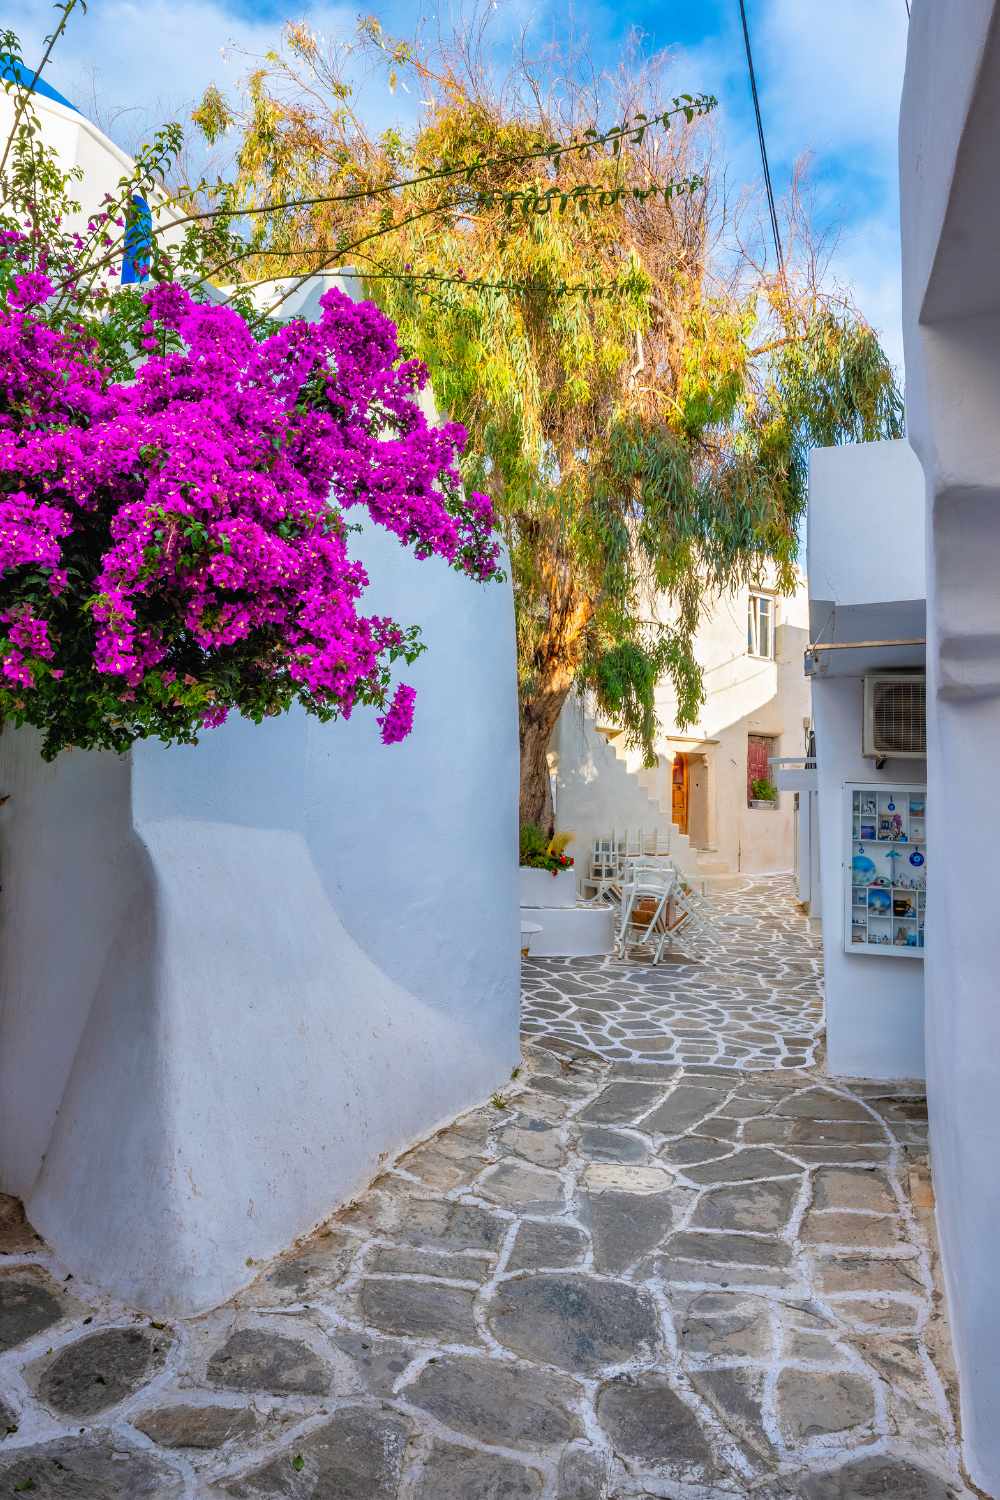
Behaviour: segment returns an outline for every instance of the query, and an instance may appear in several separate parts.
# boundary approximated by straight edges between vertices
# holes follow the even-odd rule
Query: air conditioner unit
[[[926,759],[926,679],[923,673],[884,673],[867,675],[864,679],[863,756],[881,760],[891,758]]]

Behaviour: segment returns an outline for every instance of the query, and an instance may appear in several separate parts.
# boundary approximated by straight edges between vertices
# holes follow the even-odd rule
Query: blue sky
[[[828,277],[851,290],[863,312],[880,332],[893,360],[901,364],[896,166],[896,122],[903,70],[907,21],[905,0],[747,0],[773,176],[780,195],[798,158],[809,152],[816,213],[822,226],[836,235]],[[403,31],[418,13],[433,23],[439,4],[399,0],[301,4],[280,0],[92,0],[88,15],[75,17],[50,69],[50,81],[128,147],[163,118],[183,118],[210,80],[233,87],[247,67],[232,45],[259,53],[276,44],[283,19],[304,19],[326,36],[348,36],[361,8],[378,13],[389,30]],[[633,27],[642,30],[648,48],[674,48],[676,87],[714,92],[720,97],[720,145],[732,187],[758,182],[760,171],[736,0],[495,0],[497,34],[515,36],[523,28],[540,42],[566,26],[589,38],[594,57],[612,66]],[[23,35],[28,59],[53,21],[49,0],[18,0],[16,11],[0,12],[0,25],[12,25]],[[406,102],[386,95],[374,103],[388,118]],[[451,13],[463,0],[438,0],[442,14]]]

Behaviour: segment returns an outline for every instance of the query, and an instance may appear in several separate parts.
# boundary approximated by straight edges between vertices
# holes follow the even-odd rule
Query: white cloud
[[[281,22],[240,17],[214,0],[103,0],[87,10],[73,15],[47,69],[47,79],[75,105],[93,118],[126,148],[132,147],[152,129],[170,119],[184,120],[209,83],[233,90],[249,66],[236,48],[259,55],[280,42]],[[16,17],[26,63],[32,64],[41,51],[42,36],[51,29],[53,12],[48,0],[26,0]],[[314,29],[336,38],[352,34],[357,14],[350,5],[309,7],[307,17]]]
[[[817,180],[817,206],[825,223],[842,225],[830,275],[849,288],[897,361],[901,356],[896,169],[896,125],[905,54],[906,18],[903,0],[841,0],[824,7],[811,0],[754,0],[750,13],[769,150],[779,194],[796,157],[812,152]],[[129,149],[167,118],[184,119],[210,81],[233,91],[248,68],[242,51],[260,55],[280,41],[280,21],[237,12],[222,0],[95,0],[86,16],[75,15],[50,67],[50,81]],[[672,80],[678,88],[715,92],[719,97],[719,154],[731,190],[760,181],[760,165],[752,119],[742,37],[735,6],[725,6],[721,34],[675,53]],[[616,51],[612,38],[623,31],[621,6],[599,0],[497,0],[493,38],[498,60],[526,28],[529,53],[556,39],[577,46],[588,32],[593,51],[613,65]],[[347,39],[355,32],[357,2],[294,5],[289,9],[326,37]],[[16,22],[29,61],[38,54],[42,36],[52,26],[51,0],[22,0]],[[379,124],[412,115],[416,100],[401,93],[392,98],[380,79],[366,90],[365,106]],[[372,0],[372,7],[400,32],[413,28],[415,0]],[[462,0],[440,0],[443,22],[462,7]],[[420,5],[426,27],[436,26],[437,5]],[[646,37],[650,47],[671,40],[667,34]]]
[[[859,309],[878,334],[887,354],[901,375],[903,368],[903,353],[901,315],[900,251],[898,226],[893,218],[882,215],[854,225],[843,236],[830,264],[830,278],[849,290]]]
[[[862,149],[870,167],[888,175],[895,175],[898,108],[905,61],[907,19],[903,0],[837,0],[836,5],[824,6],[805,0],[770,0],[761,8],[755,36],[755,59],[761,79],[768,135],[776,151],[789,160],[806,148],[824,154]]]
[[[756,29],[755,59],[761,78],[766,127],[772,160],[788,164],[806,150],[813,155],[812,169],[820,180],[825,219],[841,226],[830,268],[830,277],[849,289],[861,311],[876,328],[891,359],[902,370],[897,158],[898,111],[905,63],[907,19],[903,0],[839,0],[835,6],[823,7],[800,0],[767,0]]]

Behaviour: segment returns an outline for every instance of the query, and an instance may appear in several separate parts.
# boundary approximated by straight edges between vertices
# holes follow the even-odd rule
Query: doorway
[[[672,823],[683,835],[688,833],[688,757],[682,752],[677,752],[674,758],[672,770]]]
[[[688,783],[687,799],[688,805],[688,834],[693,847],[706,848],[710,846],[709,831],[709,790],[708,783],[709,771],[707,757],[703,754],[688,754],[687,759]]]

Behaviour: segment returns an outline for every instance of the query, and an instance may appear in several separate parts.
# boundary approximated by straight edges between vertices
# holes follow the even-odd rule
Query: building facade
[[[406,671],[420,704],[412,736],[387,751],[371,714],[323,724],[299,708],[257,726],[235,715],[189,747],[139,740],[127,754],[76,749],[43,763],[36,732],[7,726],[0,737],[0,868],[0,1191],[21,1197],[30,1219],[71,1274],[138,1308],[172,1316],[214,1307],[254,1277],[256,1264],[280,1252],[371,1179],[385,1157],[491,1094],[511,1073],[520,1056],[516,852],[517,724],[513,600],[509,581],[479,588],[437,559],[418,560],[382,528],[366,521],[360,547],[373,579],[366,601],[376,612],[420,625],[428,651]],[[64,168],[81,167],[80,198],[93,209],[133,164],[67,101],[38,96],[37,115]],[[283,317],[318,318],[321,296],[333,286],[358,296],[355,275],[329,271],[281,288]],[[0,90],[0,132],[10,117],[10,97]]]
[[[552,746],[558,827],[574,831],[581,855],[598,835],[637,827],[670,831],[680,862],[693,876],[788,871],[795,863],[796,794],[768,795],[772,760],[804,753],[811,717],[809,686],[802,663],[808,636],[808,593],[803,575],[794,594],[779,596],[772,579],[716,597],[706,610],[695,640],[695,653],[704,673],[705,701],[694,725],[678,724],[676,695],[669,678],[657,685],[657,766],[645,769],[641,752],[627,748],[619,727],[578,696],[567,701]],[[669,609],[661,602],[658,619],[669,620]]]

